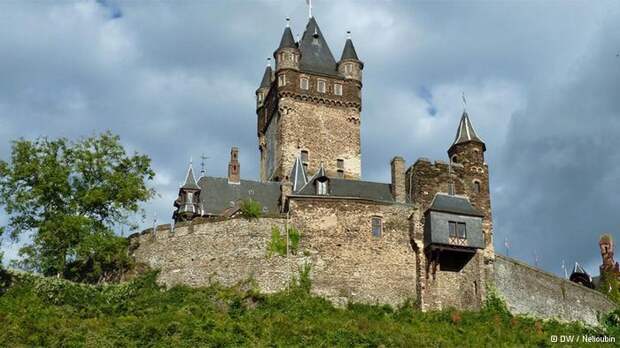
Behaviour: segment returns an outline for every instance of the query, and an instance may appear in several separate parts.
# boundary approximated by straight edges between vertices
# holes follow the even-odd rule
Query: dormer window
[[[334,94],[340,96],[342,96],[342,84],[334,84]]]
[[[301,77],[300,80],[300,88],[303,90],[308,90],[309,88],[309,79],[306,77]]]
[[[324,80],[318,80],[317,83],[317,91],[320,93],[326,93],[326,81]]]
[[[278,78],[278,86],[281,87],[286,85],[286,76],[284,75],[279,75]]]
[[[328,179],[324,177],[322,178],[318,178],[316,181],[316,194],[319,195],[327,195],[328,193]]]

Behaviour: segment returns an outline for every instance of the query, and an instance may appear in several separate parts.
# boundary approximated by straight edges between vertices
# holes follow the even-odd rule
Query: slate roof
[[[247,180],[242,180],[237,184],[229,184],[227,178],[222,178],[206,176],[200,178],[198,182],[201,189],[200,198],[206,215],[224,215],[229,208],[239,205],[241,201],[251,198],[261,204],[265,210],[264,213],[279,213],[280,187],[280,183],[276,182],[269,182],[265,183]]]
[[[337,68],[336,62],[318,25],[314,17],[311,17],[308,22],[306,28],[298,45],[301,53],[300,68],[303,71],[335,76],[339,76]]]
[[[265,87],[269,88],[271,84],[272,70],[271,66],[267,66],[264,73],[261,83],[259,88],[263,88]]]
[[[328,197],[341,197],[366,199],[370,200],[395,203],[391,191],[390,184],[337,178],[329,178],[328,191]],[[316,196],[316,189],[314,185],[314,180],[318,178],[316,174],[305,187],[295,194],[302,196],[306,195],[311,196]]]
[[[351,39],[347,39],[342,53],[341,60],[341,61],[347,59],[359,60],[353,44]]]
[[[476,208],[472,206],[468,198],[462,196],[450,195],[443,193],[437,193],[434,198],[428,210],[441,212],[480,217],[484,217],[483,213]]]
[[[195,177],[194,177],[192,165],[190,164],[187,174],[185,182],[180,189],[184,189],[199,190],[200,188],[197,184]]]
[[[297,48],[292,32],[290,28],[291,27],[286,27],[283,33],[278,50],[280,49],[287,48]]]
[[[486,150],[486,147],[483,140],[477,135],[466,111],[464,111],[460,120],[456,135],[454,142],[452,146],[459,144],[470,142],[477,142],[483,145],[483,149]]]
[[[290,179],[293,185],[293,192],[297,192],[299,190],[308,183],[308,179],[307,174],[299,156],[296,159],[290,175]]]

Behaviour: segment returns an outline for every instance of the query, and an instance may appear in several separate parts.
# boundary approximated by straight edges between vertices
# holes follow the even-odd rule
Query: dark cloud
[[[466,92],[471,119],[488,146],[497,249],[502,252],[505,235],[512,241],[511,253],[531,263],[537,252],[545,269],[558,272],[562,260],[584,262],[592,272],[598,263],[597,234],[607,230],[620,238],[620,226],[614,210],[620,203],[616,193],[620,176],[618,102],[620,31],[615,21],[620,13],[617,2],[438,2],[316,1],[315,14],[335,57],[340,57],[347,29],[352,31],[356,50],[365,64],[362,122],[363,175],[368,180],[388,181],[390,157],[402,154],[411,164],[418,156],[444,160],[462,110],[461,93]],[[302,33],[307,17],[304,1],[210,2],[127,2],[104,0],[89,2],[0,2],[0,49],[3,53],[0,77],[0,157],[8,157],[11,139],[44,135],[77,138],[110,129],[121,136],[127,148],[149,154],[158,173],[155,185],[162,196],[145,206],[147,216],[140,224],[151,225],[155,211],[160,222],[171,215],[171,205],[191,155],[196,160],[204,151],[210,158],[206,164],[211,175],[225,176],[229,147],[240,146],[243,177],[257,178],[258,160],[255,128],[254,91],[261,78],[265,62],[278,44],[286,15],[291,17],[294,34]]]

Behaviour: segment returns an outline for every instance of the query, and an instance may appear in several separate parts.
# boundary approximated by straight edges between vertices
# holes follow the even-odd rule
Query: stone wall
[[[176,227],[173,233],[168,229],[161,228],[155,233],[145,233],[131,237],[133,254],[137,261],[161,269],[159,280],[166,285],[185,284],[193,286],[207,285],[216,282],[229,286],[253,278],[261,291],[267,293],[283,290],[293,277],[298,277],[300,267],[307,263],[311,266],[312,292],[326,298],[339,305],[343,305],[349,301],[398,305],[409,299],[416,300],[416,256],[410,245],[407,218],[410,205],[388,205],[357,201],[297,199],[291,201],[290,224],[297,227],[302,236],[297,255],[266,257],[272,226],[277,226],[284,232],[285,218],[265,218],[250,222],[243,219],[235,219]],[[372,216],[381,216],[383,220],[383,234],[379,237],[372,237],[370,220]]]
[[[293,198],[291,202],[291,219],[304,233],[301,246],[311,255],[313,270],[312,275],[313,291],[338,303],[343,303],[349,300],[366,303],[384,303],[397,305],[408,299],[416,300],[416,254],[411,246],[408,219],[411,209],[411,205],[399,204],[392,205],[353,200],[336,200],[304,198]],[[372,236],[371,217],[382,217],[383,225],[382,235],[378,237]]]
[[[514,314],[522,314],[544,319],[553,318],[563,321],[580,321],[593,326],[598,325],[598,317],[614,309],[616,305],[605,296],[598,292],[561,278],[505,256],[496,255],[494,266],[495,285],[498,293],[505,301],[510,311]]]

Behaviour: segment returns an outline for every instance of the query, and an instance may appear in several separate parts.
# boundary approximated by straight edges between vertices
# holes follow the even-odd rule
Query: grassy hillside
[[[43,278],[22,274],[13,278],[13,284],[0,297],[0,346],[39,346],[144,347],[259,346],[325,346],[400,346],[459,347],[551,346],[550,335],[602,334],[604,329],[588,329],[576,324],[569,325],[510,316],[505,310],[500,300],[490,299],[485,310],[478,312],[462,312],[450,310],[422,314],[409,305],[395,310],[386,306],[352,305],[345,309],[334,308],[329,302],[308,294],[308,280],[303,281],[284,292],[267,296],[260,295],[251,290],[250,284],[228,289],[215,287],[201,288],[176,287],[165,290],[154,284],[155,274],[150,274],[124,284],[98,287],[71,283],[57,279]],[[609,324],[606,333],[620,338],[619,327]]]

